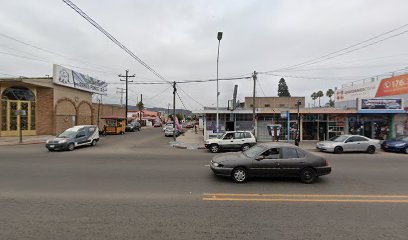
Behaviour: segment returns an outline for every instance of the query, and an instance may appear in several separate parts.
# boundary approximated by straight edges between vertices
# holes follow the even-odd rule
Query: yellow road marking
[[[408,203],[408,200],[388,200],[360,199],[296,199],[282,198],[278,199],[258,198],[202,198],[202,200],[207,201],[248,201],[269,202],[338,202],[342,203],[347,202],[368,203]]]
[[[228,196],[233,197],[311,197],[330,198],[408,198],[408,195],[337,195],[309,194],[239,194],[217,193],[205,193],[203,195],[205,196],[222,197]]]

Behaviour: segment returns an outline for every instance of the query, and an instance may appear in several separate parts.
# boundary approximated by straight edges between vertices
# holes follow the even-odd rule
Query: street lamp
[[[218,68],[219,70],[218,64],[219,66],[219,54],[220,42],[222,38],[223,32],[218,32],[217,37],[218,41],[219,41],[218,45],[217,60],[217,98],[216,115],[216,127],[217,137],[219,134],[219,83],[218,78],[219,78],[218,74],[219,72]]]

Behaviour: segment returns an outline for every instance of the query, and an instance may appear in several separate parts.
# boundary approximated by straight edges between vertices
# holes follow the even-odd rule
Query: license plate
[[[55,145],[51,145],[48,147],[53,148],[55,147]]]

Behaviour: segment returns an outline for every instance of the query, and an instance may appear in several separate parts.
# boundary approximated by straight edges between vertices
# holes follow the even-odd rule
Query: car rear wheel
[[[97,142],[96,140],[92,140],[91,145],[92,146],[96,146]]]
[[[249,149],[250,147],[250,145],[248,144],[243,144],[241,148],[242,151],[245,151]]]
[[[368,147],[366,152],[370,154],[374,154],[376,149],[374,146],[370,146]]]
[[[240,167],[236,167],[232,172],[232,178],[234,182],[241,183],[245,182],[247,179],[247,172],[244,168]]]
[[[334,153],[338,154],[343,152],[343,148],[339,146],[338,146],[334,148]]]
[[[219,152],[219,146],[217,144],[214,144],[210,145],[210,150],[212,153],[216,153]]]
[[[75,147],[74,143],[69,143],[68,145],[68,149],[69,151],[73,151],[75,148]]]
[[[317,177],[316,171],[314,169],[310,168],[305,168],[301,170],[300,175],[300,180],[304,183],[309,184],[313,182],[314,182]]]

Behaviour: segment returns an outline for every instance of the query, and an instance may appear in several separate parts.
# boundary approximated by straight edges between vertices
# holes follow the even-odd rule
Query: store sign
[[[365,84],[356,85],[342,88],[335,91],[335,100],[338,102],[356,100],[357,98],[364,99],[379,97],[383,97],[399,95],[408,94],[408,74],[402,75],[384,79],[380,81],[376,82],[372,82]]]
[[[360,99],[358,104],[358,108],[359,112],[374,113],[401,113],[405,112],[402,99]]]
[[[106,94],[107,90],[107,83],[103,81],[93,78],[83,74],[61,66],[54,63],[53,68],[53,82],[56,84],[65,86],[90,92],[101,94]]]

